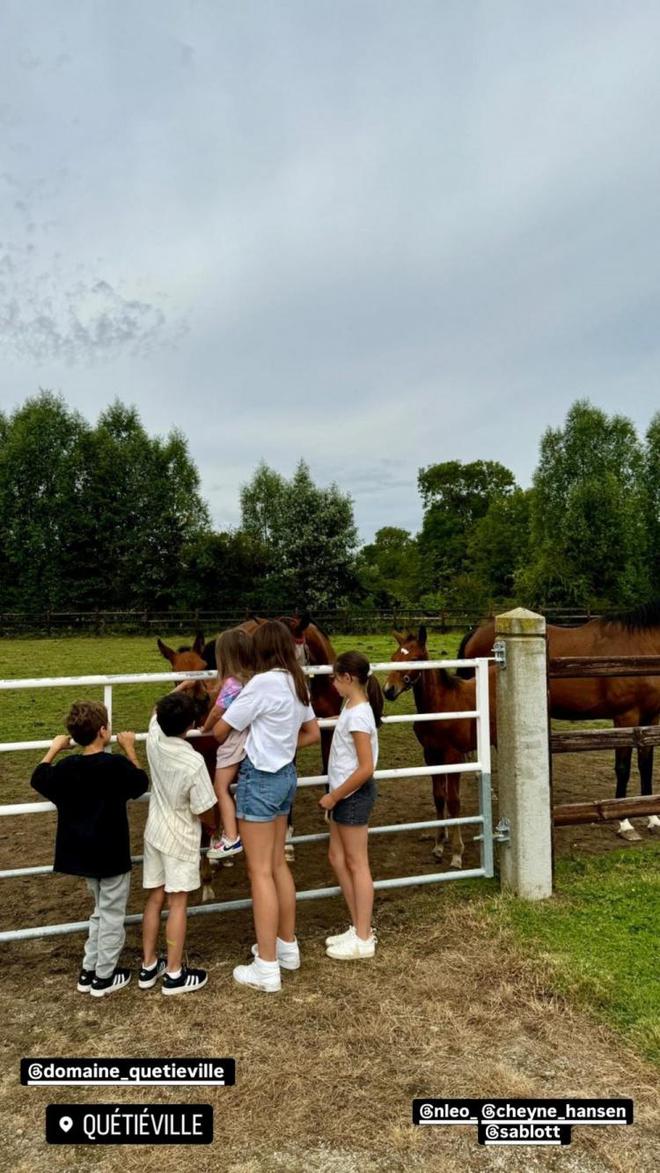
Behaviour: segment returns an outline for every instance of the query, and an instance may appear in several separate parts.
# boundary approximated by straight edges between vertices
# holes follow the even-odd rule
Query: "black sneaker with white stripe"
[[[95,977],[95,970],[88,970],[83,967],[80,972],[77,984],[77,990],[82,993],[90,993],[92,982]]]
[[[90,994],[95,997],[102,997],[120,990],[124,988],[131,980],[131,973],[128,968],[116,967],[112,975],[107,978],[94,977],[90,990]]]
[[[159,958],[153,966],[148,968],[143,966],[139,971],[138,984],[140,989],[149,989],[153,987],[161,976],[162,977],[166,969],[166,962],[165,958]]]
[[[197,991],[206,985],[208,979],[206,970],[191,968],[183,966],[178,978],[173,978],[166,972],[160,989],[163,995],[173,995]]]

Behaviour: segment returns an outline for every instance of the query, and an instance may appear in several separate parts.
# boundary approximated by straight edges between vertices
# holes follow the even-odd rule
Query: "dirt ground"
[[[201,994],[174,1002],[132,987],[100,1003],[76,994],[71,985],[79,959],[80,938],[30,942],[5,949],[0,1009],[6,1027],[1,1049],[4,1167],[19,1173],[67,1173],[71,1170],[161,1171],[226,1169],[231,1173],[375,1173],[395,1171],[574,1170],[584,1173],[648,1173],[660,1167],[658,1075],[611,1033],[555,996],[544,966],[521,960],[511,941],[484,916],[479,897],[462,902],[440,888],[380,901],[377,921],[382,944],[373,964],[338,968],[326,960],[321,937],[339,916],[336,901],[302,906],[299,927],[305,962],[299,973],[286,974],[283,994],[269,997],[236,988],[230,978],[231,966],[246,955],[252,936],[247,913],[190,922],[190,960],[209,964],[210,984]],[[478,1147],[474,1127],[416,1128],[410,1123],[412,1098],[431,1095],[439,1097],[633,1096],[636,1122],[632,1128],[574,1128],[572,1147],[561,1150],[488,1150]],[[211,1149],[49,1149],[43,1141],[45,1107],[49,1102],[142,1103],[212,1103],[215,1108],[215,1143]],[[237,1086],[226,1089],[198,1088],[21,1088],[17,1081],[21,1056],[235,1056],[237,1063]],[[137,936],[131,930],[126,955],[138,958]]]
[[[393,1171],[398,1170],[569,1170],[649,1173],[660,1166],[657,1074],[614,1035],[556,997],[546,974],[521,960],[511,940],[497,934],[479,909],[479,897],[465,903],[441,886],[378,896],[376,918],[381,944],[374,964],[337,969],[324,956],[323,937],[344,919],[338,900],[301,903],[299,931],[306,963],[298,974],[287,975],[285,992],[272,999],[233,987],[230,968],[245,958],[253,937],[248,911],[190,919],[189,960],[209,966],[210,986],[194,998],[172,1001],[132,988],[100,1003],[76,994],[74,982],[82,944],[81,934],[5,946],[0,999],[2,1022],[3,1167],[21,1173],[68,1170],[207,1170],[220,1164],[232,1173]],[[633,1096],[637,1121],[633,1128],[575,1128],[570,1150],[479,1149],[474,1128],[415,1128],[410,1124],[411,1098],[419,1096]],[[165,1102],[214,1103],[216,1141],[211,1149],[49,1149],[44,1142],[44,1106],[51,1102]],[[238,1086],[231,1089],[25,1089],[17,1083],[21,1056],[235,1056]],[[6,927],[87,918],[88,904],[84,883],[64,877],[47,876],[4,882]],[[554,802],[593,798],[614,792],[611,754],[557,757],[554,780]],[[429,839],[409,832],[373,838],[373,868],[376,878],[438,870]],[[52,861],[53,817],[1,820],[0,866]],[[429,783],[423,780],[382,783],[375,823],[433,818]],[[557,832],[557,854],[600,852],[622,847],[611,828],[586,826]],[[294,872],[300,889],[333,883],[323,845],[299,846]],[[297,798],[296,833],[323,831],[314,789],[305,789]],[[227,900],[247,892],[243,865],[219,871],[215,897]],[[472,828],[465,828],[465,868],[479,865]],[[471,777],[463,783],[464,811],[476,811],[476,786]],[[126,961],[138,962],[139,931],[130,929],[127,940]],[[130,910],[141,911],[140,870],[135,868]],[[134,846],[138,853],[144,806],[133,816]]]

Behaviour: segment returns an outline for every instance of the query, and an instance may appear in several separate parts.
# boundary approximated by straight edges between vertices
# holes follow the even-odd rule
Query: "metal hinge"
[[[500,819],[495,828],[493,835],[494,841],[503,844],[507,844],[511,842],[511,829],[510,820],[504,816],[500,818]]]
[[[502,640],[496,640],[493,646],[493,651],[495,663],[502,668],[506,668],[506,643]]]

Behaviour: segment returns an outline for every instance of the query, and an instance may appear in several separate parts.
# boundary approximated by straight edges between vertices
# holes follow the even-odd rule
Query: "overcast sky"
[[[58,391],[92,420],[115,396],[137,405],[149,431],[163,433],[175,425],[185,431],[218,527],[239,522],[238,490],[261,458],[288,476],[303,456],[320,484],[334,480],[352,495],[363,538],[383,524],[419,527],[418,467],[441,460],[499,459],[528,485],[544,427],[559,424],[577,396],[629,415],[642,431],[660,404],[660,4],[626,0],[455,0],[3,0],[0,66],[0,408],[10,411],[42,386]]]

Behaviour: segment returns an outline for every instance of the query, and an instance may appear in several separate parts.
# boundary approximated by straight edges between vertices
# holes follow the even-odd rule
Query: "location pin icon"
[[[59,1125],[62,1130],[67,1134],[73,1126],[73,1121],[71,1117],[67,1116],[63,1116],[59,1121]]]

